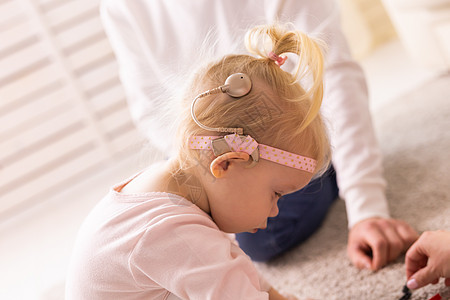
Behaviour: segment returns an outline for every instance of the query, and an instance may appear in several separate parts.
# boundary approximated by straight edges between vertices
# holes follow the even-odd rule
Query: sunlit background
[[[116,61],[99,19],[98,0],[0,0],[0,299],[62,299],[65,274],[77,230],[86,214],[107,191],[108,187],[131,175],[150,162],[148,154],[156,151],[146,146],[143,138],[136,130],[129,114],[124,92],[120,84]],[[340,0],[343,26],[355,58],[360,61],[367,75],[371,97],[371,109],[376,111],[385,103],[423,83],[448,71],[450,64],[450,0],[386,0],[384,4],[380,1],[368,0]]]

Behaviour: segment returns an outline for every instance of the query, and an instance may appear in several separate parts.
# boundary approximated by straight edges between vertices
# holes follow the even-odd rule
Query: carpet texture
[[[419,231],[442,229],[450,230],[450,75],[446,74],[424,85],[392,102],[373,113],[373,119],[378,138],[384,157],[385,176],[388,183],[387,193],[392,216],[406,221]],[[359,270],[352,266],[346,255],[347,227],[345,203],[340,200],[335,202],[321,228],[306,242],[273,261],[266,263],[258,263],[257,267],[273,285],[281,291],[295,295],[300,299],[399,299],[402,295],[402,288],[405,283],[404,255],[378,272]],[[437,285],[430,285],[420,290],[414,291],[411,299],[428,299],[446,287],[442,281]]]

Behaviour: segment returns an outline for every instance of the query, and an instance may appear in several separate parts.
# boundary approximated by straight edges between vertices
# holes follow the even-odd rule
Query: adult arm
[[[325,40],[328,46],[324,85],[325,89],[322,112],[330,126],[330,136],[333,149],[333,164],[336,172],[340,195],[346,202],[349,229],[348,252],[351,261],[358,267],[363,268],[378,269],[398,257],[398,255],[407,249],[418,236],[417,232],[403,221],[390,218],[385,191],[386,182],[383,177],[382,157],[375,135],[369,108],[368,93],[364,74],[360,66],[352,58],[345,38],[341,29],[337,4],[331,0],[306,1],[286,1],[283,13],[293,20],[296,27]]]
[[[100,14],[103,25],[118,62],[120,79],[125,91],[131,115],[140,132],[144,135],[155,148],[170,155],[173,148],[172,138],[175,128],[173,105],[170,105],[173,87],[170,79],[176,71],[171,66],[172,62],[177,62],[177,58],[170,55],[172,48],[180,46],[171,42],[176,34],[170,24],[171,17],[167,17],[168,12],[160,1],[152,1],[146,4],[139,1],[128,1],[102,0],[100,6]],[[148,17],[150,12],[159,18]]]

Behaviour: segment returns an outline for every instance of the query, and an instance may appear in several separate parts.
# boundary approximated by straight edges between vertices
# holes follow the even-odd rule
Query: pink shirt
[[[231,299],[268,299],[267,291],[270,287],[263,280],[260,285],[258,273],[248,256],[235,243],[233,236],[221,232],[209,215],[187,200],[174,194],[155,192],[140,194],[123,194],[119,192],[128,181],[114,187],[91,212],[80,229],[72,257],[66,284],[66,299]]]

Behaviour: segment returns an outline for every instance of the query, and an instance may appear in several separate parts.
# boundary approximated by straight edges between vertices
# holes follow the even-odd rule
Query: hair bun
[[[293,79],[295,82],[305,78],[313,84],[306,90],[306,96],[312,99],[310,112],[303,125],[304,128],[312,121],[319,111],[323,94],[323,70],[324,60],[322,51],[324,43],[322,41],[313,38],[304,33],[297,30],[291,30],[285,25],[273,24],[271,25],[263,25],[255,27],[248,31],[246,35],[245,42],[247,50],[252,54],[268,59],[272,59],[269,53],[272,53],[279,57],[283,54],[292,53],[298,55],[298,60]],[[281,61],[278,65],[282,64]]]

